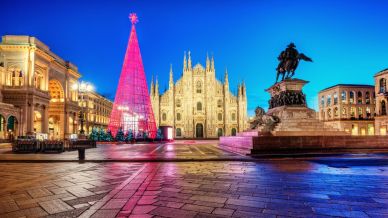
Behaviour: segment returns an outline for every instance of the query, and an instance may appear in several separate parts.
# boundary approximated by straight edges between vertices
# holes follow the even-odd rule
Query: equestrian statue
[[[291,42],[284,51],[281,52],[278,58],[279,62],[277,69],[276,67],[277,73],[276,82],[274,83],[278,83],[279,75],[282,75],[282,81],[289,78],[293,77],[298,66],[300,60],[309,61],[307,62],[312,62],[312,59],[308,57],[302,53],[299,53],[296,49],[294,43]]]

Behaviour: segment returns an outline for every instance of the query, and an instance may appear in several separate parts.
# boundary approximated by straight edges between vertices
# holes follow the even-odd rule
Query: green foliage
[[[92,130],[92,131],[89,136],[89,140],[90,139],[94,141],[98,141],[99,137],[98,139],[98,132],[97,128],[93,127]]]
[[[156,139],[162,141],[163,139],[163,137],[161,129],[159,128],[157,131]]]
[[[122,142],[125,141],[124,133],[122,129],[123,128],[119,128],[116,135],[115,140],[118,141]]]
[[[126,134],[125,136],[125,140],[126,142],[130,142],[130,141],[134,140],[133,130],[132,132],[131,128]]]
[[[106,139],[106,135],[107,135],[103,128],[100,128],[98,132],[98,141],[105,141]]]
[[[103,141],[113,141],[113,136],[110,130],[109,129],[105,135],[105,140]]]

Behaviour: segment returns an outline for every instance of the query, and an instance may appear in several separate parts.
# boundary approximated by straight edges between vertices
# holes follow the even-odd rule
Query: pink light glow
[[[119,128],[122,128],[125,133],[130,130],[134,131],[135,137],[140,132],[147,132],[150,138],[156,138],[156,126],[148,89],[138,41],[134,23],[138,22],[136,14],[132,13],[130,17],[132,23],[132,27],[124,60],[118,86],[108,127],[115,136]]]

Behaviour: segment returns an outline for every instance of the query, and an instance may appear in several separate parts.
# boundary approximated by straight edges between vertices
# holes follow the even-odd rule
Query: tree
[[[122,142],[125,141],[124,133],[122,129],[123,128],[119,128],[116,135],[115,140],[118,141]]]
[[[131,128],[126,134],[125,139],[126,142],[130,142],[134,140],[133,130],[132,132]]]
[[[94,141],[98,141],[98,133],[97,128],[93,127],[92,130],[92,131],[89,136],[90,139]]]
[[[162,141],[163,139],[163,137],[161,129],[159,128],[157,131],[156,139]]]
[[[113,136],[110,130],[109,129],[105,135],[105,141],[113,141]]]
[[[98,134],[98,141],[105,141],[106,139],[106,134],[103,128],[100,128]]]

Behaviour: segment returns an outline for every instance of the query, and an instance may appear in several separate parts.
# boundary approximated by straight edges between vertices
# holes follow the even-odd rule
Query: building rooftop
[[[374,77],[387,73],[388,73],[388,68],[384,69],[378,72],[374,75]]]
[[[337,87],[355,87],[370,88],[374,88],[374,85],[360,84],[338,84],[331,86],[320,91],[321,92]]]

